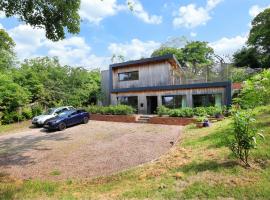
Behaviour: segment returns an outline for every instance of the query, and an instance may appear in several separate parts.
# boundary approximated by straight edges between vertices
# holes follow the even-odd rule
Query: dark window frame
[[[187,95],[183,95],[179,94],[180,95],[176,94],[174,95],[162,95],[161,98],[162,101],[162,105],[168,108],[174,109],[181,108],[182,108],[182,99],[187,97],[185,96]],[[168,97],[173,97],[173,105],[172,107],[168,107],[165,103],[165,98]],[[180,96],[181,98],[180,106],[176,106],[175,96],[176,97],[177,97]]]
[[[118,73],[118,80],[119,82],[128,81],[132,81],[139,80],[139,71],[130,71],[128,72],[122,72]],[[120,76],[123,74],[128,76],[128,79],[124,79],[122,80],[121,81]],[[135,73],[137,74],[135,78],[133,79],[132,80],[132,75],[130,74]]]
[[[221,95],[221,100],[223,97],[222,93],[208,93],[206,94],[192,94],[192,101],[193,107],[203,107],[215,106],[215,101],[216,101],[215,97],[216,99],[215,95]],[[195,106],[194,101],[194,97],[198,96],[196,97],[201,96],[209,96],[207,97],[209,98],[205,99],[206,105],[203,105],[203,102],[201,102],[201,105],[197,105]],[[212,99],[213,101],[212,103],[210,98],[214,98]]]
[[[138,108],[139,100],[138,96],[118,96],[117,99],[117,104],[123,105],[127,105],[131,106],[135,109],[136,109],[137,112]],[[136,98],[136,104],[138,105],[130,105],[128,102],[128,98]],[[120,102],[120,98],[126,98],[126,100],[127,98],[126,103],[124,103]]]

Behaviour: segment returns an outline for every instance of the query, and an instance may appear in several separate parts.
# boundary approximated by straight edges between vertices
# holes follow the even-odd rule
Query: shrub
[[[250,79],[244,82],[244,85],[238,97],[234,99],[234,103],[236,103],[240,105],[243,109],[253,108],[260,105],[266,105],[270,103],[270,71],[269,69],[257,74]]]
[[[206,116],[207,114],[206,108],[204,107],[197,107],[193,109],[195,117],[196,116]]]
[[[38,104],[36,106],[35,104],[32,108],[32,115],[35,116],[42,114],[43,110],[42,106]]]
[[[233,136],[229,141],[229,146],[232,151],[236,157],[242,161],[246,166],[249,166],[248,160],[249,156],[250,150],[255,148],[256,146],[256,137],[257,131],[254,127],[254,124],[255,120],[252,116],[252,112],[248,111],[243,111],[239,110],[233,113]],[[263,137],[261,134],[257,134],[259,135]]]
[[[164,106],[159,106],[157,109],[157,113],[159,116],[168,115],[169,115],[169,113],[170,109]]]
[[[211,106],[209,107],[205,107],[205,110],[207,114],[208,115],[213,117],[217,115],[218,114],[222,114],[223,112],[223,111],[221,107],[217,107]]]
[[[86,108],[86,110],[92,114],[96,114],[113,115],[126,115],[133,114],[135,111],[133,107],[125,105],[106,106],[98,106],[92,105]]]
[[[169,116],[172,117],[183,117],[183,113],[182,109],[173,109],[169,111]]]
[[[14,111],[12,112],[4,112],[3,116],[1,120],[3,124],[8,124],[16,122],[23,121],[25,119],[24,116]]]
[[[187,107],[182,109],[184,117],[193,117],[194,115],[194,113],[193,108]]]
[[[31,119],[33,116],[31,108],[24,108],[23,107],[22,114],[25,119]]]

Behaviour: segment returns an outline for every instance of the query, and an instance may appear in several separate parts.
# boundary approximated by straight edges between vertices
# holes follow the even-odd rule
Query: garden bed
[[[193,118],[189,118],[175,117],[168,117],[165,116],[161,117],[151,117],[149,121],[149,123],[154,124],[158,124],[175,125],[180,125],[184,126],[192,123],[194,123],[197,121]]]
[[[137,120],[137,116],[135,115],[110,115],[94,114],[90,114],[90,118],[91,120],[102,121],[120,122],[129,123],[135,123]]]

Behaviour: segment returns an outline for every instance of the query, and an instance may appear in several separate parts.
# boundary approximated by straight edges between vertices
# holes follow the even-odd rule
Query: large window
[[[127,105],[131,106],[135,109],[137,110],[138,108],[138,97],[136,96],[120,96],[122,97],[117,97],[117,100],[118,104]]]
[[[193,95],[193,106],[196,107],[213,106],[221,106],[222,104],[222,95],[220,94],[204,94],[202,95]]]
[[[179,108],[186,107],[186,97],[182,95],[169,95],[167,96],[162,96],[162,105],[167,106],[165,107],[173,109],[175,108]]]
[[[131,71],[133,72],[128,72],[118,73],[118,77],[119,81],[126,81],[135,80],[139,80],[139,72],[137,71]]]

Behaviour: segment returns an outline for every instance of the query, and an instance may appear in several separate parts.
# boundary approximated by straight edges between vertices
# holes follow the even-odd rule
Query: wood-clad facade
[[[163,105],[174,108],[214,105],[229,105],[231,102],[231,86],[230,82],[203,83],[189,84],[185,84],[186,81],[184,72],[174,56],[172,55],[163,56],[116,64],[111,65],[109,71],[103,73],[102,80],[102,85],[109,85],[109,91],[104,92],[104,97],[109,100],[103,103],[103,105],[107,105],[109,101],[111,105],[121,104],[129,104],[135,108],[140,114],[153,114],[158,106]]]

